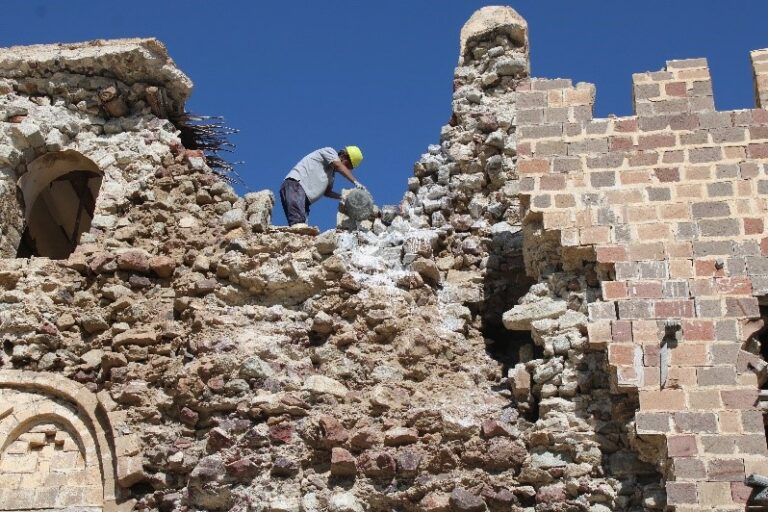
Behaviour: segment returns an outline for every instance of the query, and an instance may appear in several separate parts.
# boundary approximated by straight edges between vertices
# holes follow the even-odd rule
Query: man
[[[352,169],[357,167],[363,159],[362,151],[356,146],[349,146],[337,151],[330,147],[319,149],[307,155],[298,162],[286,176],[280,189],[281,202],[289,225],[306,223],[311,204],[315,202],[323,196],[340,199],[341,195],[333,190],[334,177],[337,171],[358,188],[366,188],[352,175]]]

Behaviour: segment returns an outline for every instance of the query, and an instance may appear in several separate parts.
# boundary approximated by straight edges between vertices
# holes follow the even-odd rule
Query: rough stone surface
[[[202,151],[183,147],[174,117],[192,87],[154,39],[0,49],[0,334],[4,349],[0,371],[0,433],[16,432],[18,438],[0,442],[0,496],[16,510],[111,510],[114,499],[136,510],[407,511],[744,510],[744,475],[765,470],[768,453],[757,391],[765,378],[759,302],[768,281],[765,210],[768,113],[762,108],[716,113],[705,61],[670,61],[664,71],[634,75],[635,116],[593,120],[594,86],[529,78],[527,23],[508,7],[489,7],[477,12],[462,30],[460,61],[455,71],[451,121],[415,165],[402,202],[354,220],[342,210],[338,229],[319,234],[315,228],[270,226],[274,196],[269,190],[240,196],[211,170]],[[21,176],[47,176],[73,158],[102,176],[92,220],[67,258],[16,257],[28,219],[15,189]],[[768,98],[768,50],[752,52],[759,106]]]

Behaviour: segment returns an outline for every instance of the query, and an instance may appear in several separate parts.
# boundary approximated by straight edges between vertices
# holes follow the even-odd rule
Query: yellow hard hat
[[[363,159],[363,155],[359,147],[355,146],[346,146],[345,149],[348,155],[351,162],[353,168],[356,168],[360,164]]]

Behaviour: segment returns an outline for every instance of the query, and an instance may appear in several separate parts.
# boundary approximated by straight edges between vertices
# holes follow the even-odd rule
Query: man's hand
[[[356,181],[355,184],[356,189],[358,189],[363,190],[367,192],[367,188],[361,183],[358,181]]]

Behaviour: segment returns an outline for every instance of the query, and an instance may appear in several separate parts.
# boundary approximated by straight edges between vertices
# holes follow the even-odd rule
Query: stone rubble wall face
[[[758,374],[765,362],[744,348],[752,334],[762,326],[757,300],[768,292],[768,248],[765,228],[768,187],[768,110],[715,111],[709,71],[705,59],[670,61],[663,71],[633,75],[635,116],[593,119],[594,86],[562,80],[533,79],[518,88],[518,169],[529,221],[542,223],[543,230],[557,235],[564,252],[588,249],[609,277],[601,282],[602,297],[589,304],[589,344],[606,348],[618,392],[638,393],[640,407],[634,419],[637,439],[664,441],[643,456],[665,458],[668,504],[679,510],[742,510],[751,490],[744,485],[745,475],[768,473],[768,455],[761,411],[757,408]],[[766,51],[754,52],[758,104],[764,104],[763,58]],[[538,262],[530,257],[528,269],[535,273]]]
[[[527,25],[511,8],[483,8],[463,29],[451,121],[417,164],[402,205],[344,232],[270,227],[274,196],[268,190],[239,197],[208,169],[201,152],[183,149],[174,127],[157,112],[159,93],[140,81],[103,74],[85,77],[70,65],[44,78],[30,71],[0,79],[0,168],[11,184],[31,160],[48,150],[75,149],[94,161],[106,175],[97,204],[98,219],[68,260],[0,259],[0,334],[3,368],[30,370],[38,386],[80,389],[75,396],[101,412],[99,434],[114,441],[114,482],[102,475],[102,486],[116,489],[109,510],[408,511],[481,510],[499,511],[660,510],[695,496],[699,504],[744,493],[732,471],[759,465],[765,442],[756,409],[739,399],[754,396],[756,379],[740,365],[730,384],[691,383],[699,369],[684,358],[700,352],[673,352],[670,374],[678,388],[660,391],[632,377],[659,336],[656,318],[597,318],[609,296],[618,263],[604,259],[601,243],[563,241],[589,204],[618,187],[592,186],[587,200],[578,195],[590,157],[603,150],[585,146],[562,174],[575,179],[544,207],[549,167],[559,154],[566,124],[577,126],[581,137],[591,139],[593,87],[529,79]],[[737,315],[701,318],[701,332],[716,337],[708,343],[683,323],[683,342],[702,346],[707,357],[748,358],[734,348],[746,333]],[[511,330],[529,332],[532,339],[517,346],[517,362],[503,377],[483,336],[484,320],[500,321]],[[662,457],[674,436],[685,450],[717,432],[733,450],[730,454]],[[684,400],[717,398],[719,406],[693,413],[648,408],[671,391]],[[552,225],[549,209],[573,214],[573,225]],[[732,307],[755,305],[736,285]],[[656,299],[661,314],[685,299]],[[88,69],[108,69],[89,48]],[[0,388],[30,391],[11,377]],[[698,85],[702,98],[689,103],[707,107],[706,87]],[[719,379],[724,363],[701,379]],[[614,340],[626,326],[635,338]],[[671,271],[671,260],[647,258]],[[626,136],[639,145],[639,125]],[[742,197],[719,200],[736,209]],[[14,204],[5,192],[0,208]],[[524,277],[524,255],[532,280]],[[725,397],[742,405],[729,408]]]

